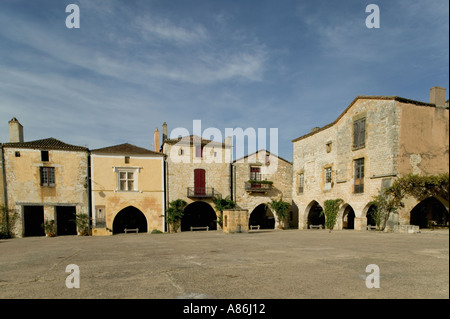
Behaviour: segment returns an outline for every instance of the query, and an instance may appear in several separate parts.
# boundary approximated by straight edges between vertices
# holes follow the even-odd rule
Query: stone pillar
[[[354,229],[357,230],[362,230],[366,229],[367,225],[367,218],[363,217],[355,217],[354,222]]]
[[[249,217],[248,210],[236,209],[234,210],[227,210],[223,211],[223,232],[225,233],[248,232],[249,226]]]

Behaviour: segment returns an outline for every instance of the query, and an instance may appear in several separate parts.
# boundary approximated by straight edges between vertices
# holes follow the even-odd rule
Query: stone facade
[[[162,154],[128,144],[122,144],[91,151],[92,207],[93,235],[106,235],[124,232],[125,228],[132,229],[139,229],[139,232],[150,232],[155,229],[164,232],[164,158]],[[140,219],[140,215],[146,217]]]
[[[59,233],[76,234],[74,220],[75,214],[88,214],[88,150],[82,147],[70,145],[52,138],[37,141],[10,143],[3,144],[5,174],[8,208],[16,210],[18,218],[13,226],[13,234],[18,237],[26,235],[37,235],[41,234],[40,224],[47,220],[55,220]],[[63,228],[63,224],[70,229]]]
[[[166,156],[166,193],[167,203],[181,198],[189,204],[199,201],[205,202],[214,210],[213,198],[219,196],[223,198],[231,197],[231,182],[230,178],[231,158],[231,144],[215,142],[191,135],[184,138],[163,140],[162,151]],[[196,193],[195,186],[195,178],[196,170],[204,170],[204,190]],[[220,212],[216,212],[217,216]]]
[[[334,122],[297,139],[293,140],[293,199],[299,209],[299,229],[308,228],[311,208],[317,203],[323,207],[325,200],[341,198],[344,202],[338,216],[336,228],[341,229],[346,227],[348,213],[352,208],[354,215],[354,229],[365,229],[367,222],[366,216],[374,196],[378,195],[380,190],[391,185],[394,179],[409,173],[434,174],[448,172],[448,153],[449,147],[448,108],[440,107],[432,104],[408,100],[397,97],[369,96],[358,96]],[[393,223],[408,224],[410,207],[401,211]],[[363,121],[361,132],[354,132],[360,128]]]
[[[282,200],[292,204],[292,163],[265,150],[261,150],[243,158],[233,161],[233,174],[232,178],[233,184],[233,198],[239,207],[248,209],[250,215],[258,206],[267,204],[272,200],[278,200],[282,198]],[[288,220],[288,225],[281,225],[284,227],[296,228],[298,222],[296,209],[293,205]],[[254,183],[253,188],[250,181],[256,178],[264,182],[262,184],[258,183]],[[275,227],[281,226],[274,211],[272,214],[275,219]]]

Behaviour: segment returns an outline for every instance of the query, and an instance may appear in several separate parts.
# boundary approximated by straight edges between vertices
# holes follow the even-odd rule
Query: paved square
[[[348,231],[306,230],[288,230],[284,231],[265,231],[237,234],[224,234],[218,231],[169,234],[126,234],[109,237],[88,237],[66,236],[51,238],[35,237],[0,240],[0,298],[186,298],[248,298],[252,299],[271,298],[291,299],[322,298],[449,298],[449,230],[425,231],[418,234],[407,234]],[[66,267],[69,263],[78,265],[80,272],[80,288],[66,288]],[[380,270],[380,288],[366,288],[366,266],[370,264],[376,264]]]

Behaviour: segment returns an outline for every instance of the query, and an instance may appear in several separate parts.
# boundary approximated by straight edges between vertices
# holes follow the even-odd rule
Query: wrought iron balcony
[[[268,192],[271,190],[272,190],[273,183],[270,181],[249,181],[245,182],[245,189],[247,192],[264,193]]]
[[[204,187],[188,187],[187,190],[187,197],[192,198],[212,198],[216,195],[214,191],[214,188]]]

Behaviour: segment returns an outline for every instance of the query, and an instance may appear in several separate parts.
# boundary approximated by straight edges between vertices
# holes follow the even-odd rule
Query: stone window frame
[[[55,179],[56,181],[55,174],[55,167],[49,166],[40,166],[39,169],[40,181],[40,185],[46,187],[55,187]]]
[[[114,171],[116,174],[116,188],[115,192],[140,192],[138,186],[138,176],[140,171],[140,167],[114,167]],[[130,181],[128,173],[133,173],[133,179],[132,177],[133,185],[133,189],[128,189],[129,187],[129,181]],[[122,189],[121,185],[121,181],[125,180],[125,189]],[[125,173],[125,179],[121,179],[121,173]]]
[[[305,183],[305,174],[303,170],[297,173],[297,176],[296,180],[297,184],[296,190],[297,188],[297,194],[302,194],[304,193]],[[300,186],[300,179],[301,181],[302,182]],[[301,180],[300,177],[300,176],[302,176]]]
[[[322,170],[323,174],[323,191],[326,192],[331,191],[331,188],[332,190],[334,184],[333,181],[333,164],[330,164],[323,166]],[[327,181],[327,175],[328,177],[327,171],[329,171],[329,175],[330,179],[328,183]]]
[[[355,158],[353,161],[353,175],[354,173],[353,192],[355,194],[360,194],[364,193],[364,181],[366,164],[365,157],[358,157],[360,158]],[[362,166],[362,176],[359,176],[358,173],[361,169]],[[359,180],[359,182],[357,185],[357,180]],[[362,165],[360,164],[361,162],[362,160]]]

